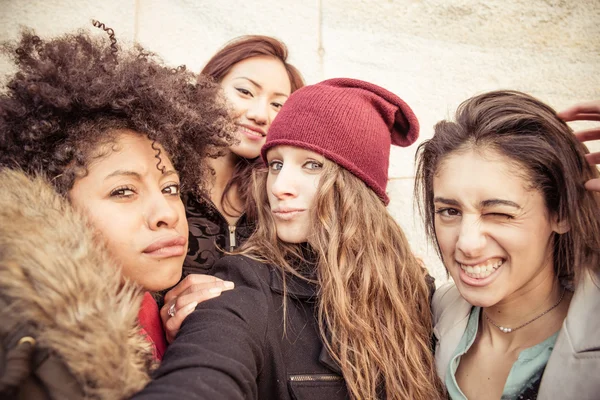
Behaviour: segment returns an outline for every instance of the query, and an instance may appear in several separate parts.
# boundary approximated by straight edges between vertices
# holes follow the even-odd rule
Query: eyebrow
[[[249,78],[244,76],[239,76],[241,77],[237,77],[234,79],[245,79],[252,83],[253,85],[262,90],[263,88],[260,84],[253,80]],[[289,96],[283,93],[277,92],[273,94],[277,95],[275,96],[289,97]]]
[[[434,199],[434,203],[438,203],[438,202],[446,204],[455,206],[459,206],[460,205],[457,200],[443,198],[441,197],[435,197]]]
[[[133,177],[139,180],[143,179],[142,178],[141,174],[137,172],[129,170],[116,170],[106,176],[105,179],[106,180],[113,177],[118,176],[128,176]],[[163,177],[172,175],[176,175],[179,176],[179,174],[174,170],[166,170],[162,175]]]
[[[513,201],[500,199],[491,199],[485,200],[480,202],[480,207],[483,208],[501,205],[509,206],[517,209],[521,209],[522,207]],[[453,199],[449,199],[441,197],[434,197],[434,203],[438,202],[454,206],[460,206],[459,202]]]
[[[512,207],[517,209],[521,209],[522,207],[513,201],[500,199],[492,199],[488,200],[483,200],[480,204],[482,208],[495,206],[498,205],[503,205]]]

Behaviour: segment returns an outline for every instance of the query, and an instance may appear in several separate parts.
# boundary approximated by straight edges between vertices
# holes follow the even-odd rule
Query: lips
[[[277,208],[272,210],[272,214],[277,218],[282,220],[287,221],[291,220],[298,215],[299,215],[305,211],[304,209],[290,208]]]
[[[474,264],[465,264],[459,263],[460,267],[469,277],[477,279],[481,279],[485,278],[490,275],[501,266],[504,262],[504,260],[496,258],[492,258],[480,263]]]
[[[262,129],[252,125],[244,124],[238,124],[238,130],[242,133],[244,134],[251,139],[258,140],[262,139],[262,138],[266,137],[266,132]]]
[[[481,262],[465,264],[459,262],[459,277],[462,282],[470,286],[481,287],[486,286],[495,280],[506,260],[498,258],[492,258]]]
[[[142,251],[144,254],[159,258],[163,258],[176,257],[185,254],[187,242],[186,238],[182,236],[174,236],[176,237],[162,238],[155,241]]]

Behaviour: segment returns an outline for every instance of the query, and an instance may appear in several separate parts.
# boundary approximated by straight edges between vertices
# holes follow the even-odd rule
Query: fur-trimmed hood
[[[142,296],[142,289],[130,283],[124,284],[116,264],[95,240],[83,217],[42,178],[31,179],[21,172],[0,169],[0,295],[10,306],[0,309],[0,322],[10,317],[32,325],[37,348],[49,349],[64,362],[79,385],[86,399],[119,399],[128,397],[145,386],[149,379],[148,373],[153,361],[150,345],[140,334],[137,317]]]

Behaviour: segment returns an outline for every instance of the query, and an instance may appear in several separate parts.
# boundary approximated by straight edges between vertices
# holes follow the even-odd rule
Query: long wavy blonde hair
[[[341,369],[351,396],[356,399],[403,399],[428,400],[440,398],[441,385],[435,372],[431,347],[432,329],[428,287],[425,278],[426,273],[412,253],[403,232],[387,211],[381,200],[359,179],[333,162],[325,160],[319,187],[311,212],[312,230],[307,242],[316,256],[318,295],[318,317],[322,341]],[[266,192],[266,168],[254,171],[252,187],[257,204],[257,229],[240,250],[244,254],[254,259],[280,266],[286,273],[301,276],[294,268],[303,257],[302,246],[282,242],[278,239]]]

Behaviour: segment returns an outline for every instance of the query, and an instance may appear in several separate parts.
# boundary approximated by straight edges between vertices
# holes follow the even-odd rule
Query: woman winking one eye
[[[438,289],[433,300],[437,369],[447,388],[450,398],[457,400],[488,398],[516,399],[597,398],[599,388],[596,377],[599,367],[597,354],[600,322],[595,308],[600,306],[600,277],[599,272],[600,224],[597,215],[600,205],[594,194],[585,191],[584,182],[598,177],[598,171],[587,163],[584,148],[551,108],[530,96],[519,92],[502,91],[483,94],[466,101],[457,109],[456,122],[442,121],[436,125],[433,138],[423,143],[419,150],[416,186],[429,237],[436,245],[453,282]]]

